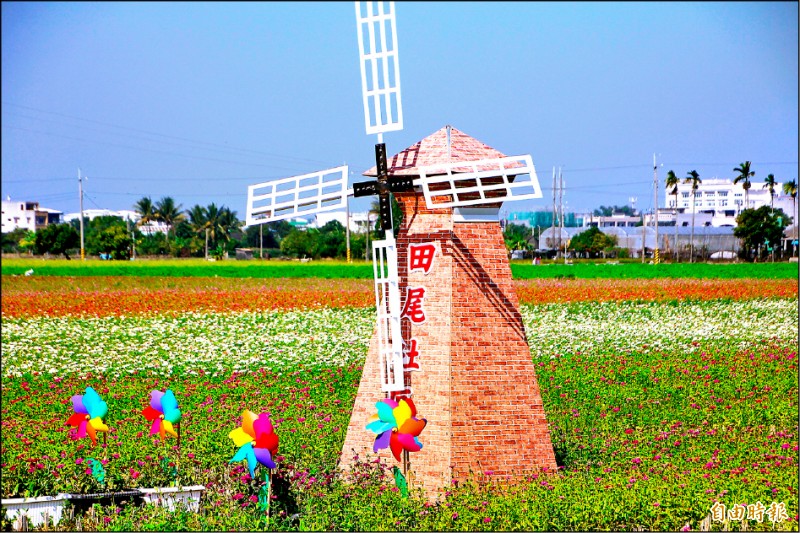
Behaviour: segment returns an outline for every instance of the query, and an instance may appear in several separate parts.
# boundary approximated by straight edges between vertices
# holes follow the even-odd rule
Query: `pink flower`
[[[236,493],[233,497],[234,500],[239,500],[245,497],[244,496],[242,493]]]
[[[492,521],[491,517],[485,517],[483,520],[484,523],[488,523]]]
[[[75,464],[78,465],[82,464],[83,460],[83,458],[78,458],[75,460]]]
[[[636,457],[632,459],[632,462],[637,465],[641,463],[641,459],[638,457]]]
[[[457,512],[456,512],[452,514],[452,519],[454,519],[454,520],[458,518],[458,516],[459,516]]]

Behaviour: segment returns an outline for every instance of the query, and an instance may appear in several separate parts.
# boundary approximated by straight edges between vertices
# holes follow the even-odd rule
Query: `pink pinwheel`
[[[84,395],[75,395],[71,399],[75,413],[68,420],[66,424],[77,428],[77,437],[82,438],[88,435],[94,445],[97,441],[96,432],[109,432],[108,426],[104,424],[103,417],[107,414],[108,410],[107,404],[100,397],[92,387],[87,387]]]
[[[401,451],[406,450],[412,452],[418,451],[422,448],[422,444],[417,437],[426,426],[427,419],[416,419],[416,409],[411,399],[402,399],[398,402],[388,398],[375,403],[378,413],[370,417],[366,426],[367,429],[377,434],[373,447],[373,452],[389,447],[397,460],[401,462]]]
[[[258,417],[251,411],[245,410],[242,415],[242,426],[232,431],[229,435],[239,449],[230,462],[246,459],[251,477],[255,478],[255,468],[259,463],[271,469],[277,468],[273,458],[277,453],[279,440],[274,431],[273,426],[267,413],[261,413]]]
[[[162,441],[165,439],[165,434],[168,433],[176,437],[178,436],[174,428],[173,424],[177,424],[181,418],[181,412],[174,394],[169,388],[165,393],[158,390],[152,390],[150,403],[142,412],[146,419],[153,422],[151,428],[150,435],[154,435],[159,434]]]

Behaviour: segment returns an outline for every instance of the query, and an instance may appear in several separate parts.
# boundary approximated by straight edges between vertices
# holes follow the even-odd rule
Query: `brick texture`
[[[452,209],[428,209],[422,196],[414,193],[396,194],[404,213],[404,221],[397,235],[401,294],[404,299],[407,288],[424,286],[427,290],[423,305],[427,321],[419,326],[403,319],[403,340],[417,339],[419,371],[406,373],[406,382],[412,389],[419,416],[429,421],[420,437],[424,449],[410,455],[411,484],[422,487],[432,498],[453,479],[463,479],[471,472],[487,472],[510,479],[535,469],[555,469],[556,464],[537,381],[512,280],[499,223],[453,223]],[[354,456],[375,458],[372,449],[374,435],[365,429],[366,419],[375,412],[375,403],[385,397],[380,388],[377,338],[373,335],[342,452],[340,467],[347,468],[353,464]],[[411,243],[435,242],[438,248],[434,266],[428,274],[408,271],[408,248]],[[396,462],[387,449],[378,454],[391,465]]]

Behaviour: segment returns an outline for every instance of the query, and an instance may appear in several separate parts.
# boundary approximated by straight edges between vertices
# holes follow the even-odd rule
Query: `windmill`
[[[492,156],[474,159],[451,156],[451,145],[467,136],[449,126],[445,128],[447,157],[438,159],[429,165],[406,165],[406,171],[412,166],[413,174],[406,174],[397,154],[389,166],[382,134],[403,129],[403,121],[394,2],[355,2],[365,126],[368,135],[377,134],[374,171],[364,173],[376,177],[373,181],[354,183],[352,190],[347,188],[348,166],[342,166],[303,175],[248,186],[246,225],[261,224],[298,216],[346,208],[348,197],[378,196],[380,224],[385,233],[384,240],[373,241],[373,267],[377,317],[374,342],[378,360],[380,390],[387,399],[403,392],[407,398],[412,394],[407,387],[404,360],[410,348],[404,344],[403,313],[409,302],[409,293],[403,303],[398,257],[408,258],[408,249],[399,250],[392,219],[390,194],[417,199],[420,191],[428,210],[448,209],[467,219],[487,207],[495,207],[504,202],[541,198],[542,194],[530,154],[508,157],[492,149],[475,152]],[[537,385],[535,394],[541,404]],[[554,458],[544,462],[555,465]],[[523,329],[519,319],[517,329]]]

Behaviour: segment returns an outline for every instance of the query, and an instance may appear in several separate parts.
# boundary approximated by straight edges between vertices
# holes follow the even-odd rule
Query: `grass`
[[[278,278],[365,279],[373,279],[373,268],[371,262],[357,261],[350,263],[328,260],[305,263],[293,261],[239,261],[233,260],[210,262],[199,259],[184,259],[121,261],[78,260],[50,259],[28,259],[7,258],[2,261],[1,272],[3,276],[23,274],[32,268],[35,275],[64,276],[135,276],[160,277]],[[511,261],[512,276],[516,279],[572,278],[581,279],[651,279],[655,278],[738,279],[798,279],[798,263],[736,263],[732,264],[688,263],[651,265],[637,262],[613,263],[578,263],[571,265],[551,263],[535,266],[526,261]]]

